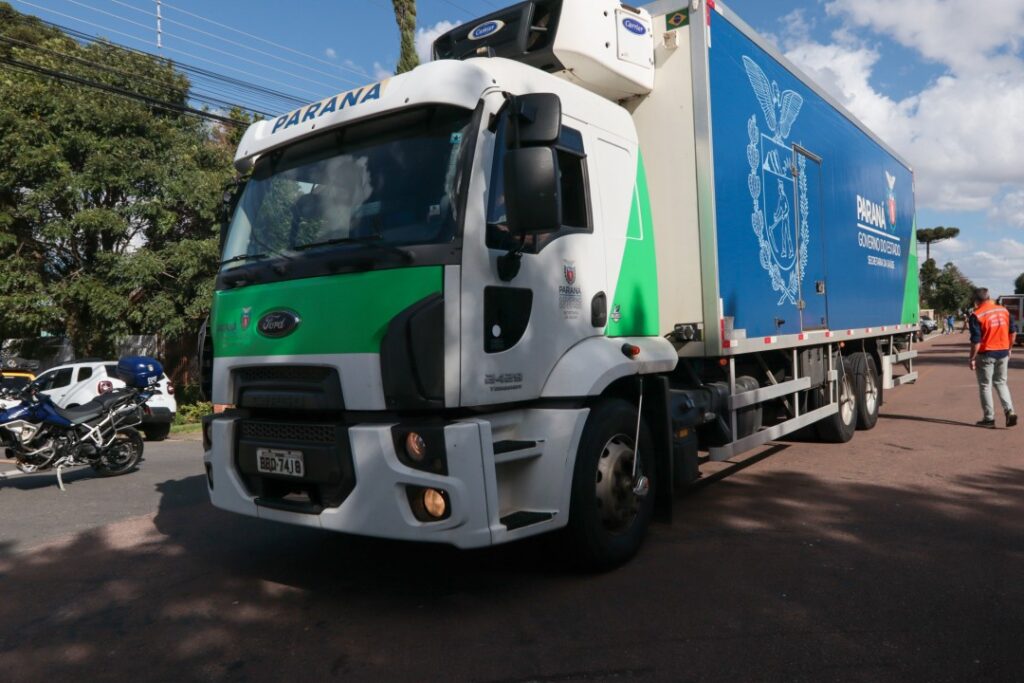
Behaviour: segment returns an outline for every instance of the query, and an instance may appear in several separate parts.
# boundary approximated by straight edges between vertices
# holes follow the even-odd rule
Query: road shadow
[[[58,487],[58,480],[56,470],[49,470],[30,474],[18,474],[0,479],[0,496],[4,489],[16,489],[26,491],[52,487]],[[74,469],[63,471],[62,478],[66,487],[84,479],[97,478],[95,473],[90,467],[77,467]]]
[[[904,415],[888,413],[883,413],[878,416],[882,419],[902,420],[943,425],[969,427],[973,429],[988,429],[979,426],[972,422],[961,421],[939,418],[932,418],[910,415]]]
[[[564,681],[581,680],[1012,680],[1024,669],[1024,584],[1024,522],[1017,513],[1024,493],[1024,470],[1014,464],[976,472],[943,489],[821,479],[805,472],[768,470],[720,480],[676,501],[674,526],[656,525],[639,557],[617,571],[594,575],[574,575],[553,562],[558,538],[469,552],[436,546],[366,540],[230,515],[191,501],[205,495],[203,476],[162,482],[157,515],[93,532],[24,555],[0,557],[0,666],[9,680],[286,680],[297,676],[326,680]]]

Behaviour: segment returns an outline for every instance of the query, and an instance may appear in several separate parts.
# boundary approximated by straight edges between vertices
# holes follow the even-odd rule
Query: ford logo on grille
[[[301,321],[300,317],[292,311],[279,309],[264,314],[259,320],[257,324],[257,330],[260,335],[270,338],[280,338],[291,334],[299,325]]]
[[[474,27],[468,36],[470,40],[480,40],[499,31],[505,26],[505,22],[498,20],[491,20]]]
[[[629,31],[637,35],[642,36],[646,34],[647,30],[646,26],[638,20],[631,18],[625,18],[622,22],[623,26]]]

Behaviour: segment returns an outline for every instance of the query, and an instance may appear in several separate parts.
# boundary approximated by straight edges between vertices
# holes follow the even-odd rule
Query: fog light
[[[405,439],[405,449],[406,453],[411,460],[418,463],[423,462],[427,454],[427,446],[423,437],[418,432],[410,432]]]
[[[448,504],[444,493],[436,489],[428,488],[423,491],[422,501],[424,509],[430,516],[436,519],[440,519],[446,516],[448,511]]]

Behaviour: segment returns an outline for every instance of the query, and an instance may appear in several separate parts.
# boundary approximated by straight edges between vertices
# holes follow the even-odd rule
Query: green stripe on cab
[[[636,179],[622,263],[609,316],[606,334],[610,337],[629,336],[659,336],[659,307],[656,254],[647,182],[642,157],[638,157]]]
[[[425,266],[333,275],[256,285],[215,293],[212,317],[215,356],[220,357],[359,353],[379,353],[381,341],[392,318],[410,305],[443,289],[443,266]],[[259,319],[266,313],[283,309],[297,314],[301,321],[294,332],[279,338],[264,337],[257,332]]]

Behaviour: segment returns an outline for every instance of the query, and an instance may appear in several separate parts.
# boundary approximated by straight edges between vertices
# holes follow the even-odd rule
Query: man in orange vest
[[[1007,381],[1010,351],[1015,335],[1015,328],[1007,309],[992,302],[987,288],[978,288],[974,294],[975,309],[969,319],[971,341],[970,368],[975,370],[979,385],[981,401],[984,415],[978,426],[989,428],[995,428],[994,407],[992,389],[994,384],[1005,414],[1007,427],[1014,427],[1017,422]]]

